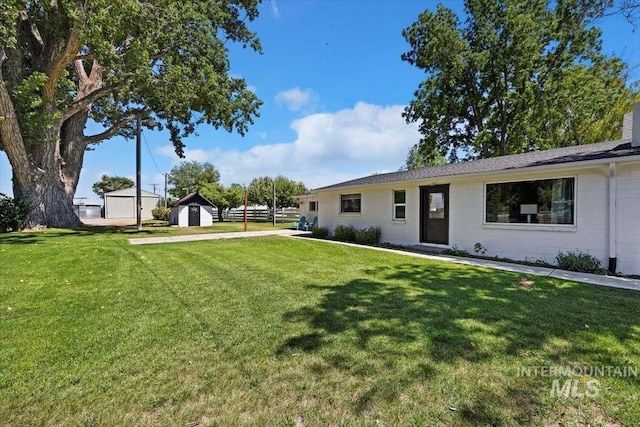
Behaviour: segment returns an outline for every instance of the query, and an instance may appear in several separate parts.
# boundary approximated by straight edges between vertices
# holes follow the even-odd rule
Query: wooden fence
[[[247,220],[254,222],[273,222],[273,209],[255,209],[250,207],[247,211]],[[298,221],[300,215],[299,208],[276,208],[276,223],[283,223]],[[244,221],[244,208],[237,208],[233,209],[229,209],[223,212],[223,218],[225,221],[240,222]],[[218,219],[216,215],[214,219]]]

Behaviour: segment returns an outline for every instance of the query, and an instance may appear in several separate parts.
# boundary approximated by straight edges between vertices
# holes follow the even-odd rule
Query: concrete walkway
[[[242,232],[215,233],[160,237],[138,238],[129,239],[130,245],[158,244],[163,243],[185,242],[192,241],[215,240],[241,238],[271,236],[293,236],[306,235],[310,234],[309,232],[286,229],[281,229],[277,230],[252,231]]]
[[[551,268],[531,266],[488,260],[441,255],[435,255],[385,248],[364,246],[350,243],[319,239],[315,241],[331,244],[336,244],[364,248],[418,258],[447,262],[513,272],[529,275],[542,276],[600,286],[640,291],[640,280],[636,279],[573,272]],[[196,241],[269,236],[301,237],[310,236],[309,232],[285,229],[272,230],[245,232],[215,233],[165,237],[135,238],[129,239],[130,244],[135,245]]]

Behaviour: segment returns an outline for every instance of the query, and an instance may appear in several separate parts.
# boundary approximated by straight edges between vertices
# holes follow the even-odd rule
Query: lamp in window
[[[527,215],[527,223],[531,223],[531,215],[537,215],[538,211],[538,205],[536,204],[521,204],[520,207],[520,214],[523,215]]]

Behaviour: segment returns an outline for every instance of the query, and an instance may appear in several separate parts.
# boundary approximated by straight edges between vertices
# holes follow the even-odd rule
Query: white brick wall
[[[474,246],[478,241],[487,249],[486,256],[496,256],[524,260],[544,259],[553,263],[558,252],[578,249],[595,256],[601,261],[604,268],[608,267],[609,251],[609,172],[608,165],[600,165],[581,170],[571,169],[523,174],[522,171],[483,177],[440,179],[436,181],[403,183],[319,192],[319,202],[322,207],[321,226],[327,226],[332,231],[338,224],[351,224],[358,228],[377,226],[382,227],[382,241],[390,243],[408,245],[419,244],[419,186],[450,183],[449,230],[449,243],[474,254]],[[488,182],[534,179],[543,179],[576,176],[576,226],[496,224],[484,224],[484,185]],[[627,274],[640,274],[640,164],[619,164],[617,168],[617,247],[618,271]],[[362,193],[361,214],[340,214],[340,194]],[[393,190],[406,190],[406,221],[392,221]]]

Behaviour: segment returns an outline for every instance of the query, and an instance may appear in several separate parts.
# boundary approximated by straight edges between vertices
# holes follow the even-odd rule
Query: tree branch
[[[78,36],[78,32],[75,28],[72,29],[69,37],[61,54],[55,58],[47,68],[46,72],[48,79],[42,90],[43,90],[43,94],[54,106],[54,97],[55,89],[57,85],[59,77],[70,62],[74,61],[81,46]]]
[[[68,119],[79,112],[88,107],[94,102],[108,95],[112,92],[124,87],[124,83],[120,83],[118,84],[109,86],[98,89],[92,92],[83,98],[76,101],[64,110],[62,112],[60,116],[59,123],[61,124]]]
[[[34,56],[38,56],[44,49],[45,44],[39,31],[37,27],[30,19],[28,15],[26,10],[21,10],[19,16],[20,21],[19,26],[21,30],[27,37],[29,44],[30,49]]]
[[[74,66],[79,80],[84,80],[88,79],[88,77],[84,68],[83,60],[78,58],[74,60]]]
[[[115,124],[110,128],[103,132],[95,135],[84,137],[84,144],[92,144],[100,142],[105,139],[109,138],[113,136],[124,126],[129,123],[133,122],[137,118],[139,114],[138,113],[134,114],[131,114]]]

